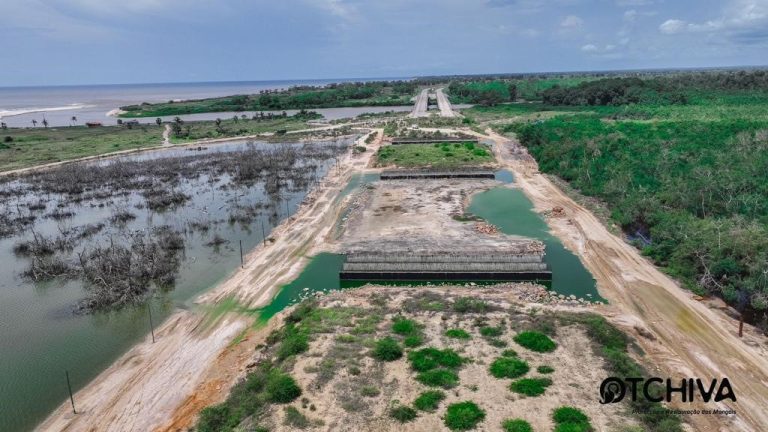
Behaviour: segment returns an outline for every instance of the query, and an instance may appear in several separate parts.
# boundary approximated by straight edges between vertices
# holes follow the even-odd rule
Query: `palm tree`
[[[158,126],[161,126],[162,124],[162,119],[158,117],[155,121]]]
[[[48,121],[44,118],[42,122],[43,125],[46,129],[48,126]]]
[[[33,119],[32,120],[33,127],[36,127],[37,125],[37,120]]]
[[[4,130],[8,129],[7,128],[7,124],[4,122],[0,122],[0,128]]]

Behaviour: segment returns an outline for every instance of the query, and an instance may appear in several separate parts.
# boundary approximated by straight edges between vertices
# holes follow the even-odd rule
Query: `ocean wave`
[[[16,109],[0,110],[0,118],[10,117],[33,113],[59,111],[74,110],[81,109],[94,106],[93,105],[81,104],[70,104],[70,105],[54,107],[46,107],[36,108],[36,107]]]

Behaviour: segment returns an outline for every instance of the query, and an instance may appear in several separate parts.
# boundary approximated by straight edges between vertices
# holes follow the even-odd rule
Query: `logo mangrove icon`
[[[602,381],[599,391],[601,404],[618,403],[624,399],[629,390],[632,401],[637,401],[641,396],[646,400],[653,402],[671,402],[673,394],[680,393],[682,402],[695,402],[697,394],[704,403],[708,402],[714,398],[714,402],[719,402],[726,399],[736,402],[736,396],[727,377],[719,381],[713,378],[707,387],[700,378],[681,379],[678,387],[669,377],[665,380],[659,377],[643,378],[627,378],[609,377]],[[656,383],[656,387],[651,386]]]

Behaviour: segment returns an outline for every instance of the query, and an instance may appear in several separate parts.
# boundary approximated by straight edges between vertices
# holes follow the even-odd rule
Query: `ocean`
[[[407,78],[390,78],[370,79],[289,80],[230,82],[94,85],[78,86],[4,87],[0,87],[0,120],[10,127],[33,127],[32,120],[36,120],[39,126],[43,119],[47,120],[49,127],[69,126],[75,124],[81,125],[87,122],[100,122],[106,125],[116,124],[116,118],[108,115],[109,112],[123,106],[132,104],[166,102],[170,100],[196,99],[244,94],[254,94],[266,89],[281,89],[299,85],[313,85],[317,86],[341,82],[374,81],[388,79],[409,79]],[[217,117],[226,118],[236,113],[214,113],[182,116],[185,120],[211,120]],[[325,115],[330,121],[339,115],[350,115],[349,109],[337,112],[330,108]],[[371,112],[379,110],[370,107],[351,109]],[[154,118],[146,121],[154,122]]]

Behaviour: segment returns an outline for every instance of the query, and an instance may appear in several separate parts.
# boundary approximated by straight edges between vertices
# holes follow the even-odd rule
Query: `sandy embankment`
[[[64,402],[36,429],[47,431],[130,431],[175,430],[191,425],[200,408],[221,401],[242,372],[243,363],[268,328],[247,330],[241,343],[229,345],[242,331],[250,326],[251,319],[230,314],[213,323],[206,322],[206,315],[199,311],[179,311],[172,315],[156,332],[157,342],[153,344],[149,338],[136,345],[83,389],[74,394],[78,415],[73,415],[68,401]],[[246,266],[210,292],[197,299],[197,303],[212,304],[231,296],[252,307],[262,305],[271,299],[278,287],[295,277],[306,262],[306,256],[322,249],[325,238],[339,213],[340,205],[336,198],[354,172],[365,169],[380,143],[380,139],[368,146],[369,151],[359,154],[348,152],[313,191],[297,213],[273,231],[274,243],[258,247],[246,257]]]

